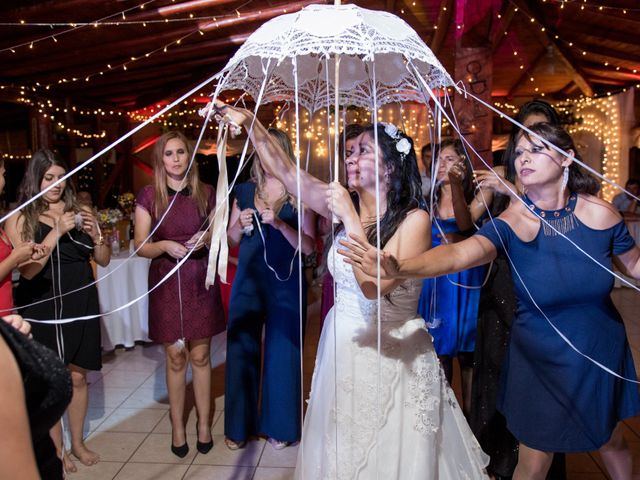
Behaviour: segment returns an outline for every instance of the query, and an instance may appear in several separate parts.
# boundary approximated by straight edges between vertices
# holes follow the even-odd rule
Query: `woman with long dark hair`
[[[476,236],[458,243],[439,247],[410,259],[398,260],[386,252],[381,252],[381,274],[383,278],[410,278],[431,277],[461,270],[493,260],[499,252],[506,251],[512,263],[518,307],[504,366],[498,408],[506,416],[508,428],[520,442],[518,464],[512,477],[516,480],[545,478],[555,452],[580,452],[598,449],[611,478],[630,479],[632,471],[631,454],[622,434],[621,420],[639,414],[640,402],[637,386],[624,379],[637,379],[623,323],[609,296],[614,284],[611,274],[603,268],[613,269],[613,259],[630,276],[640,279],[640,252],[616,208],[592,195],[598,190],[598,182],[572,160],[580,158],[570,135],[559,126],[539,123],[530,127],[531,131],[568,153],[566,157],[524,130],[518,136],[512,163],[525,193],[521,201],[512,202],[496,221],[485,224]],[[377,271],[377,251],[361,236],[346,244],[348,261],[357,269],[370,275]]]
[[[457,358],[460,366],[461,376],[463,407],[465,415],[469,415],[470,408],[473,361],[480,289],[485,275],[486,267],[480,266],[460,273],[424,280],[417,311],[426,321],[447,380],[451,385],[453,378],[453,357]],[[445,139],[437,147],[435,177],[433,196],[433,222],[431,228],[432,246],[460,241],[475,232],[475,224],[485,212],[485,202],[490,201],[490,194],[486,193],[482,199],[479,192],[475,197],[472,179],[472,165],[461,141],[457,139]]]
[[[166,356],[166,376],[172,428],[171,452],[182,459],[189,453],[184,417],[187,367],[190,362],[193,375],[193,386],[197,416],[197,451],[207,454],[213,446],[210,429],[211,389],[210,343],[212,336],[224,330],[224,317],[218,281],[209,291],[205,287],[208,258],[202,233],[215,206],[214,189],[200,181],[196,162],[187,170],[192,153],[189,142],[181,132],[167,132],[156,141],[153,158],[154,184],[144,187],[137,196],[135,216],[135,245],[139,248],[138,255],[152,259],[149,272],[149,288],[154,288],[189,251],[191,255],[172,276],[149,295],[149,338],[164,345]],[[143,244],[154,226],[158,226],[149,242]]]
[[[16,293],[16,303],[20,314],[27,319],[49,320],[100,314],[96,285],[86,286],[94,281],[90,261],[92,257],[102,267],[110,262],[110,251],[98,229],[97,221],[91,210],[77,203],[71,182],[64,181],[28,205],[18,214],[11,217],[7,224],[7,234],[16,248],[27,242],[43,243],[50,253],[37,260],[29,261],[18,266],[21,274]],[[101,347],[99,318],[56,325],[32,323],[34,338],[56,352],[71,371],[73,396],[68,408],[69,426],[71,437],[71,453],[87,466],[98,462],[100,456],[87,448],[83,439],[83,428],[88,406],[87,370],[101,370]],[[20,201],[26,201],[64,176],[68,170],[66,164],[51,150],[36,151],[28,165],[20,190]],[[59,421],[51,431],[56,447],[62,456],[62,431]],[[65,471],[74,472],[77,468],[64,451]]]
[[[469,423],[482,448],[491,458],[488,471],[498,479],[511,477],[517,464],[518,452],[518,440],[508,431],[504,416],[495,409],[503,360],[507,349],[511,327],[516,313],[516,297],[508,260],[504,254],[499,254],[492,263],[485,283],[480,293],[476,339],[476,347],[473,360],[474,366]],[[489,209],[492,218],[498,217],[508,206],[513,197],[517,197],[518,190],[513,158],[520,128],[514,126],[500,165],[494,165],[493,170],[476,170],[476,179],[485,191],[493,191],[495,195]],[[539,122],[559,125],[560,119],[554,108],[542,99],[523,104],[515,120],[527,128]],[[548,475],[555,480],[566,478],[564,453],[555,455]]]
[[[351,268],[337,258],[335,243],[329,255],[328,264],[336,283],[336,303],[326,317],[321,336],[296,471],[296,478],[400,478],[405,479],[444,478],[485,478],[483,467],[485,460],[444,378],[423,320],[415,315],[421,281],[382,281]],[[427,250],[430,243],[429,215],[422,209],[424,203],[412,140],[391,124],[380,124],[377,129],[368,125],[358,139],[359,148],[346,161],[347,183],[355,198],[337,182],[327,184],[300,170],[302,200],[317,213],[330,219],[334,214],[342,224],[334,241],[356,232],[375,243],[378,239],[385,250],[404,258]],[[251,139],[265,167],[280,179],[291,191],[296,188],[296,168],[286,161],[282,151],[249,112],[218,104],[218,112],[236,124],[253,125]],[[377,323],[378,291],[381,323]],[[379,198],[380,214],[378,218],[375,198]],[[379,218],[380,229],[375,228]]]

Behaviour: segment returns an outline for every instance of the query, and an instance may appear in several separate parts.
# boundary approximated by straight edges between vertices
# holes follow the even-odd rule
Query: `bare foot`
[[[63,464],[64,472],[67,473],[75,473],[77,472],[77,468],[75,464],[71,459],[68,452],[65,452],[63,456]]]
[[[99,462],[100,458],[98,454],[88,449],[83,442],[80,446],[72,446],[71,452],[72,452],[74,456],[78,458],[82,464],[86,466],[90,466],[94,465]]]

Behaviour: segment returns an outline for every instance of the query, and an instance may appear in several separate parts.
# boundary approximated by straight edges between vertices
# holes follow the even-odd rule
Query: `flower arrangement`
[[[118,222],[123,219],[123,213],[118,209],[104,209],[98,211],[97,219],[99,223],[102,227],[115,225]]]
[[[135,198],[134,194],[130,192],[126,192],[118,196],[118,203],[124,212],[125,214],[129,214],[134,211],[135,205]]]

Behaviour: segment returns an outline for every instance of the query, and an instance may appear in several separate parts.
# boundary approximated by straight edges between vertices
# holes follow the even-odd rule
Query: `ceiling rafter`
[[[508,98],[512,98],[523,82],[530,81],[529,79],[532,77],[532,73],[540,62],[546,56],[547,52],[546,48],[543,48],[542,50],[524,70],[518,79],[513,84],[509,90],[506,96]]]
[[[496,22],[496,26],[490,36],[491,40],[492,50],[495,53],[497,49],[505,38],[505,34],[508,30],[516,14],[516,10],[513,4],[507,0],[503,0],[503,8],[506,1],[506,7],[502,10],[500,22]]]
[[[560,59],[570,71],[574,81],[585,96],[593,96],[595,91],[580,68],[568,48],[566,48],[549,34],[549,26],[548,26],[542,10],[533,8],[531,4],[530,0],[511,0],[519,9],[523,10],[528,17],[535,18],[545,27],[544,33],[537,24],[533,24],[531,29],[544,46],[551,44]],[[536,16],[532,15],[532,11],[536,11]]]
[[[442,47],[444,44],[446,39],[453,14],[454,6],[454,0],[441,0],[434,34],[431,42],[430,47],[434,54],[438,56]]]

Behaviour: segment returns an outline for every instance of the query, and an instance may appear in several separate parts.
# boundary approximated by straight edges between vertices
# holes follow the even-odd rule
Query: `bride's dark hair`
[[[377,124],[378,146],[383,162],[383,167],[388,174],[387,181],[388,186],[386,211],[380,220],[380,244],[383,248],[410,211],[419,208],[426,209],[426,205],[422,194],[420,173],[418,169],[416,156],[412,138],[398,130],[396,139],[385,133],[385,125]],[[375,246],[377,240],[376,223],[365,227],[368,242]],[[401,139],[409,140],[410,148],[408,153],[402,154],[396,147]],[[363,133],[367,133],[374,139],[374,125],[369,125],[364,128]],[[355,202],[357,210],[360,210],[356,196]]]

